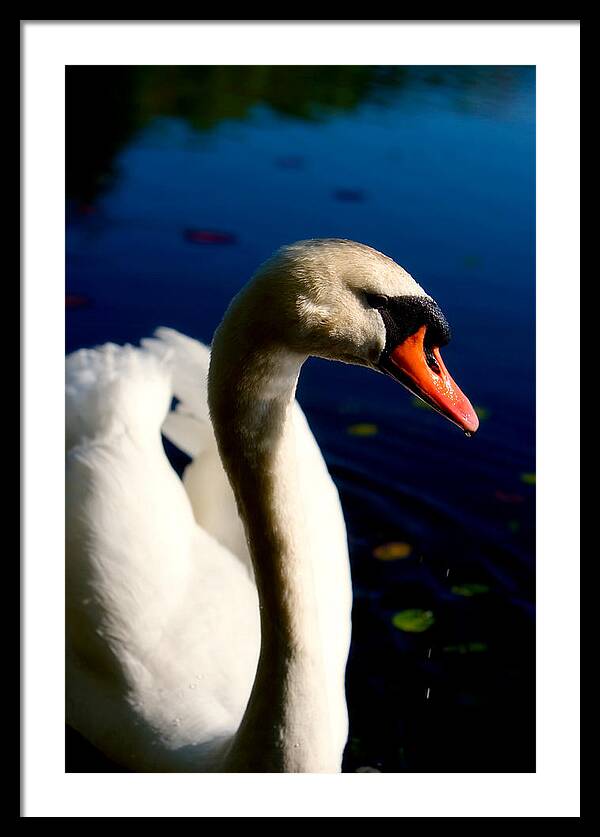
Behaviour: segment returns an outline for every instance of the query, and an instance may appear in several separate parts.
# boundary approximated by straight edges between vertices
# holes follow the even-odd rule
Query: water
[[[67,351],[105,341],[134,342],[160,325],[169,325],[208,343],[229,299],[280,244],[310,237],[344,237],[367,243],[396,259],[435,297],[452,326],[454,338],[443,354],[450,372],[478,409],[482,426],[470,439],[388,379],[361,369],[312,359],[305,366],[297,392],[340,492],[348,526],[355,598],[347,688],[351,728],[343,769],[440,772],[526,772],[534,770],[534,435],[535,337],[534,76],[532,68],[80,68],[67,70]],[[69,769],[86,770],[87,755],[73,742]]]

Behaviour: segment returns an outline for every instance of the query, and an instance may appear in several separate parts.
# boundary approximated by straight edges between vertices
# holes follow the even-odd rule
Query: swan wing
[[[185,490],[166,459],[159,433],[172,396],[172,353],[157,354],[141,349],[108,345],[99,349],[78,351],[67,359],[66,384],[67,441],[66,558],[67,721],[114,760],[136,770],[207,770],[238,726],[252,686],[259,645],[257,592],[237,559],[196,523]]]
[[[249,577],[254,578],[244,530],[229,482],[222,465],[209,415],[207,385],[210,351],[205,345],[172,329],[159,327],[152,338],[142,341],[144,347],[158,358],[169,352],[173,370],[173,393],[179,401],[169,412],[162,425],[162,432],[173,444],[193,459],[186,468],[182,479],[197,523],[239,559]]]

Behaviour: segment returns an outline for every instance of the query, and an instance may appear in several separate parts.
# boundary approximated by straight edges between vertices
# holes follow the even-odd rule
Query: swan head
[[[263,264],[238,298],[251,310],[254,327],[287,350],[303,356],[311,355],[364,366],[388,374],[470,435],[478,429],[478,419],[472,406],[450,376],[441,358],[440,349],[450,340],[450,328],[440,308],[407,271],[390,258],[368,246],[351,241],[336,239],[315,239],[284,246]]]

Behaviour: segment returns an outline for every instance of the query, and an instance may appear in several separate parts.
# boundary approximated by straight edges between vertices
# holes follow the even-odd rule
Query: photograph
[[[21,272],[20,817],[575,817],[579,818],[580,699],[580,20],[492,20],[440,21],[20,20]]]
[[[528,66],[66,66],[66,702],[68,771],[398,772],[534,771],[535,283],[535,70]]]

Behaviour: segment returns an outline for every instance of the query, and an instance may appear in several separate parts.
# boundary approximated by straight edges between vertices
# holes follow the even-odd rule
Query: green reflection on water
[[[179,118],[198,131],[208,132],[227,120],[247,120],[258,106],[266,107],[279,116],[316,122],[353,111],[365,103],[385,107],[421,94],[444,94],[457,110],[463,112],[503,108],[512,98],[528,68],[517,67],[301,66],[260,66],[70,66],[66,68],[66,191],[69,198],[91,203],[97,193],[112,182],[114,156],[129,139],[156,118]]]

